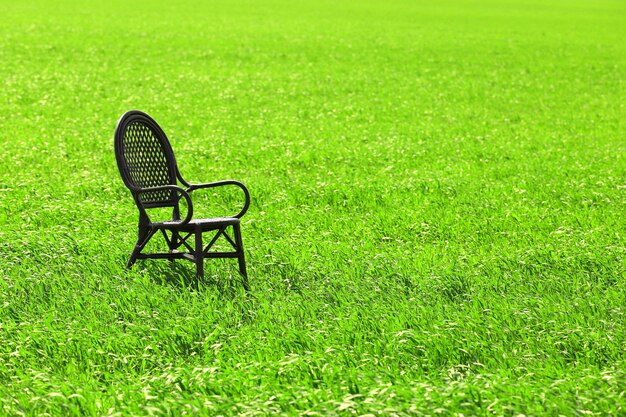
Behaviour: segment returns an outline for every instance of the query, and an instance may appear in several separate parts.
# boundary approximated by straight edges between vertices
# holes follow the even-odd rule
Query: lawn
[[[525,0],[199,1],[0,1],[0,415],[479,415],[626,415],[626,391],[626,4],[618,0]],[[247,184],[254,200],[242,223],[251,289],[246,295],[233,260],[206,261],[206,280],[195,282],[193,263],[139,260],[130,272],[124,266],[136,237],[137,210],[116,169],[112,137],[119,116],[132,108],[152,115],[169,135],[183,175],[193,183],[235,178]],[[239,196],[210,192],[197,196],[198,216],[235,213]]]

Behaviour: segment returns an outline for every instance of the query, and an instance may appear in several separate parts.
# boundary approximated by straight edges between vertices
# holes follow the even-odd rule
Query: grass
[[[625,153],[626,6],[620,1],[449,0],[434,2],[251,1],[57,2],[3,2],[0,29],[0,222],[0,413],[7,415],[304,415],[625,415],[626,409]],[[193,285],[193,264],[140,261],[130,272],[123,268],[135,238],[136,210],[118,175],[112,148],[113,129],[121,113],[136,107],[154,116],[172,140],[183,175],[193,182],[236,178],[249,185],[254,203],[242,223],[252,289],[250,296],[243,294],[234,262],[207,262],[207,281]],[[199,214],[217,214],[237,197],[206,193],[195,204]]]

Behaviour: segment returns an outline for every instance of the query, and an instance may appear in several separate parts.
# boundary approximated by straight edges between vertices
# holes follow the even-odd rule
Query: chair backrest
[[[156,207],[175,206],[177,202],[176,194],[170,190],[137,193],[140,189],[166,185],[176,185],[177,167],[173,151],[165,134],[158,124],[149,116],[141,111],[131,110],[122,115],[116,127],[114,142],[116,159],[120,173],[125,184],[133,193],[138,204],[142,204],[146,207]]]

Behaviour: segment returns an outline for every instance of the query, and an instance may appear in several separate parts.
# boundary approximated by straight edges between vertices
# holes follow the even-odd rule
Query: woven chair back
[[[132,190],[137,189],[176,184],[176,162],[171,146],[165,134],[155,121],[147,115],[138,111],[125,114],[118,124],[115,134],[115,150],[118,166],[123,179],[128,188]],[[154,207],[175,205],[175,194],[170,190],[162,190],[142,193],[137,196],[145,206]]]

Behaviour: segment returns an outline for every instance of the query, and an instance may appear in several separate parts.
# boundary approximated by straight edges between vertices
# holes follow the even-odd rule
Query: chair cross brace
[[[202,253],[204,257],[212,257],[212,253],[223,255],[231,255],[236,258],[238,254],[236,242],[226,233],[226,227],[221,227],[216,232],[212,239],[204,248]],[[194,253],[196,249],[192,248],[192,246],[187,243],[188,238],[194,235],[194,233],[188,232],[184,237],[179,235],[177,231],[171,231],[172,235],[170,238],[165,229],[160,229],[170,249],[170,254],[180,253],[176,250],[181,246],[184,246],[190,252]],[[222,235],[234,250],[234,252],[210,252],[210,250]]]

